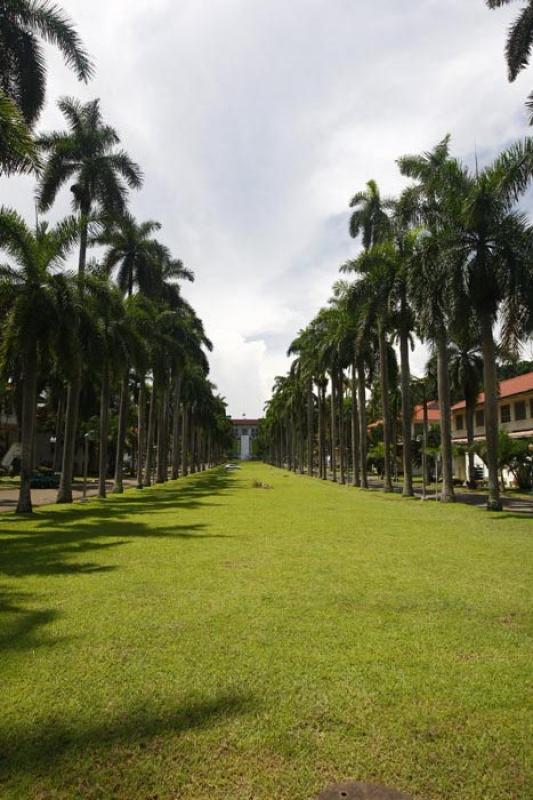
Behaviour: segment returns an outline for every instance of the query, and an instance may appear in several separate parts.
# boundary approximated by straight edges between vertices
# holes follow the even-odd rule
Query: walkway
[[[0,513],[10,512],[15,510],[17,504],[19,492],[17,488],[12,488],[8,489],[0,489]],[[55,504],[57,495],[57,489],[32,489],[32,502],[34,506],[41,506]],[[73,498],[74,502],[78,502],[82,500],[83,494],[83,483],[75,483],[73,486]],[[96,480],[88,480],[87,497],[92,497],[97,495],[97,484]],[[132,479],[123,479],[124,488],[131,488],[136,485],[136,480]],[[108,493],[112,491],[113,482],[109,480],[106,484]]]

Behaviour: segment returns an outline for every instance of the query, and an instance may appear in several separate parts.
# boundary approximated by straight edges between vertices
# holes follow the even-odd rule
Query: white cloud
[[[527,130],[523,102],[529,90],[527,73],[512,85],[507,84],[503,51],[506,28],[517,8],[490,13],[480,0],[410,0],[375,0],[371,5],[344,0],[162,0],[148,3],[137,0],[71,0],[67,6],[97,64],[97,77],[87,88],[79,85],[54,54],[51,58],[49,105],[42,119],[43,128],[62,124],[54,102],[63,93],[88,99],[100,95],[106,118],[119,129],[125,146],[146,170],[145,188],[131,202],[138,218],[158,218],[163,224],[163,237],[197,274],[197,282],[184,290],[199,310],[216,349],[212,359],[212,377],[229,401],[231,414],[259,415],[276,374],[286,369],[285,352],[292,338],[327,299],[339,266],[356,249],[347,232],[347,201],[371,176],[378,180],[386,194],[397,191],[403,184],[393,161],[402,153],[428,149],[450,131],[457,153],[470,160],[476,146],[482,159],[490,159],[501,146]],[[31,181],[19,179],[0,184],[3,201],[32,213]],[[419,350],[413,360],[419,370],[425,354]],[[68,192],[55,213],[65,212]]]

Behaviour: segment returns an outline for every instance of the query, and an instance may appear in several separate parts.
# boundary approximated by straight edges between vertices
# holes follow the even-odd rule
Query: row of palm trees
[[[401,173],[411,181],[398,198],[384,198],[373,180],[351,199],[350,234],[362,244],[360,255],[340,267],[346,278],[335,284],[332,298],[292,343],[288,353],[296,356],[288,376],[278,378],[267,407],[265,427],[272,462],[327,477],[327,452],[333,480],[345,481],[349,462],[354,486],[368,487],[368,460],[367,388],[372,385],[374,406],[378,397],[384,429],[381,450],[384,491],[392,491],[396,419],[400,417],[403,458],[403,495],[413,496],[413,465],[415,444],[412,440],[413,399],[418,399],[426,409],[432,394],[431,382],[412,381],[409,358],[414,335],[429,343],[434,354],[436,394],[440,405],[440,456],[442,464],[442,502],[454,501],[450,376],[461,385],[466,400],[469,442],[473,440],[473,418],[481,368],[485,395],[486,455],[489,478],[488,509],[501,509],[498,475],[498,443],[496,331],[501,335],[501,348],[514,355],[533,330],[533,228],[518,205],[533,176],[533,140],[515,143],[484,169],[471,171],[451,154],[449,136],[428,153],[401,157],[397,162]],[[426,413],[422,455],[428,452],[428,429]],[[394,344],[399,350],[399,369]]]
[[[89,80],[94,69],[71,22],[57,6],[33,0],[0,1],[0,133],[0,168],[4,174],[33,171],[37,178],[37,213],[49,213],[63,187],[71,188],[73,215],[53,226],[38,219],[34,229],[12,208],[0,208],[0,247],[8,261],[0,266],[0,360],[5,386],[14,396],[21,427],[21,480],[17,512],[30,513],[37,411],[55,415],[58,432],[63,426],[61,476],[57,502],[72,503],[73,472],[81,434],[96,411],[99,444],[98,494],[105,498],[109,463],[110,413],[116,412],[114,492],[122,492],[125,449],[133,408],[137,482],[139,488],[193,471],[219,460],[232,437],[224,402],[208,379],[209,367],[206,353],[213,349],[198,316],[182,295],[179,282],[195,277],[155,236],[161,226],[154,221],[137,222],[127,208],[130,192],[142,188],[142,170],[120,146],[119,134],[104,120],[98,99],[84,104],[70,97],[58,102],[66,123],[65,129],[36,135],[33,129],[45,100],[45,68],[41,40],[55,43],[81,80]],[[73,249],[78,248],[77,270],[68,269]],[[88,259],[91,248],[97,247],[98,261]]]

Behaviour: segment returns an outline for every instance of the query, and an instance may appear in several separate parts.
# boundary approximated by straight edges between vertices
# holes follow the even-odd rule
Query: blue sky
[[[394,163],[399,154],[429,149],[449,131],[456,154],[470,161],[476,148],[481,162],[490,160],[504,145],[528,132],[523,104],[531,88],[527,70],[513,86],[507,83],[503,52],[506,30],[519,5],[490,13],[482,0],[289,0],[105,0],[71,0],[65,4],[96,62],[96,76],[89,86],[79,85],[53,53],[50,62],[48,105],[40,123],[43,129],[62,125],[55,102],[63,94],[101,98],[105,117],[120,131],[124,146],[146,171],[145,188],[132,198],[132,210],[139,219],[156,218],[164,224],[161,236],[196,274],[196,283],[184,291],[203,318],[216,349],[212,357],[212,378],[226,397],[233,415],[257,416],[261,412],[275,375],[287,369],[286,349],[298,331],[328,299],[340,265],[358,249],[347,233],[349,197],[373,177],[388,195],[404,185]],[[32,183],[27,177],[0,182],[1,202],[18,207],[32,219]],[[413,372],[421,372],[426,354],[419,347],[413,357]],[[53,214],[63,214],[68,207],[67,191]]]

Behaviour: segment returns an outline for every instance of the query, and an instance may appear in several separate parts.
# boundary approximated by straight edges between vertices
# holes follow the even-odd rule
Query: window
[[[480,411],[476,411],[475,419],[475,423],[478,428],[484,427],[485,423],[484,411],[482,410],[478,410]]]
[[[458,414],[456,420],[456,430],[461,432],[464,428],[464,418],[462,414]]]
[[[525,401],[518,401],[514,403],[515,415],[515,421],[521,421],[526,419],[526,405]]]
[[[500,411],[500,418],[502,423],[507,423],[511,421],[511,409],[510,405],[502,405]]]

